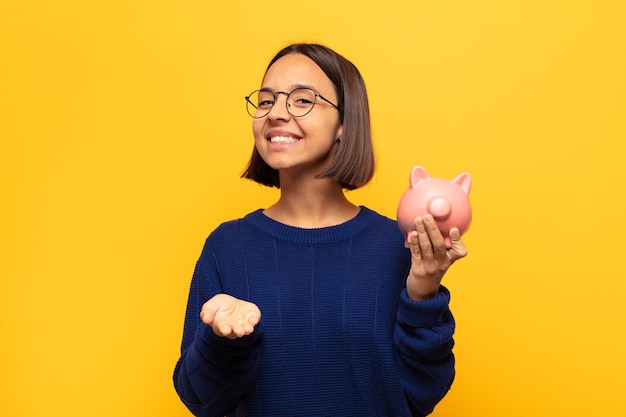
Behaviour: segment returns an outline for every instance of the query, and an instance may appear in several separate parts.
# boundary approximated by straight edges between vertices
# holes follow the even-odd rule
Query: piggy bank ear
[[[427,171],[422,167],[420,166],[414,166],[411,172],[410,177],[410,184],[411,188],[413,188],[422,180],[431,178]]]
[[[458,185],[464,190],[466,194],[469,194],[472,182],[471,175],[468,173],[463,173],[461,174],[460,174],[452,180],[452,182]]]

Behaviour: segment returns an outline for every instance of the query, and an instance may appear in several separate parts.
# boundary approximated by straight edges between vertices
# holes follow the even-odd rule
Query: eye
[[[258,104],[258,108],[268,108],[272,107],[274,103],[273,99],[266,99],[262,100],[259,100]]]
[[[257,96],[256,98],[257,108],[263,109],[267,109],[271,108],[274,104],[274,96],[271,92],[265,91],[260,91]]]
[[[290,101],[294,106],[299,107],[310,107],[315,101],[315,92],[309,89],[296,89],[290,93]]]
[[[309,105],[313,103],[314,102],[307,98],[297,98],[299,99],[295,99],[294,102],[297,105]]]

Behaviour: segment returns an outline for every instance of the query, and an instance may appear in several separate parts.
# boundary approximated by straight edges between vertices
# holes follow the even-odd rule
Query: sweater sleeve
[[[173,376],[174,386],[181,400],[195,416],[210,417],[224,416],[235,409],[244,395],[252,389],[259,366],[258,343],[263,334],[261,322],[252,334],[233,340],[215,335],[210,327],[201,321],[199,315],[203,304],[214,295],[221,292],[219,282],[219,272],[213,255],[203,258],[208,260],[209,266],[203,265],[199,260],[193,275],[187,307],[181,349],[181,355],[176,365]]]
[[[452,348],[454,344],[453,337],[455,326],[454,318],[449,308],[450,292],[442,286],[438,295],[431,299],[424,301],[414,301],[409,298],[405,288],[402,292],[394,335],[394,342],[398,356],[401,381],[412,409],[414,416],[425,416],[432,412],[435,406],[448,392],[454,379],[455,372],[454,368],[455,362]]]

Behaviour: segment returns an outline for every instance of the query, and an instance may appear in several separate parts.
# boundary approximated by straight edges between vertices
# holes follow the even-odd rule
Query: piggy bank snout
[[[450,215],[452,209],[451,204],[449,200],[443,197],[436,197],[431,200],[428,204],[428,212],[432,215],[435,220],[440,221],[446,220]]]

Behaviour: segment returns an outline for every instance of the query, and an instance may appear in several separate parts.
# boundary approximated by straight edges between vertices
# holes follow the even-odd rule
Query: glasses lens
[[[289,94],[288,103],[288,109],[291,114],[295,117],[300,117],[305,115],[309,113],[315,104],[316,98],[315,92],[313,90],[306,88],[299,88],[294,90]]]
[[[274,96],[271,92],[265,91],[260,91],[258,90],[253,92],[248,96],[246,98],[246,108],[248,113],[253,117],[258,118],[263,117],[269,112],[272,107],[274,103]]]

